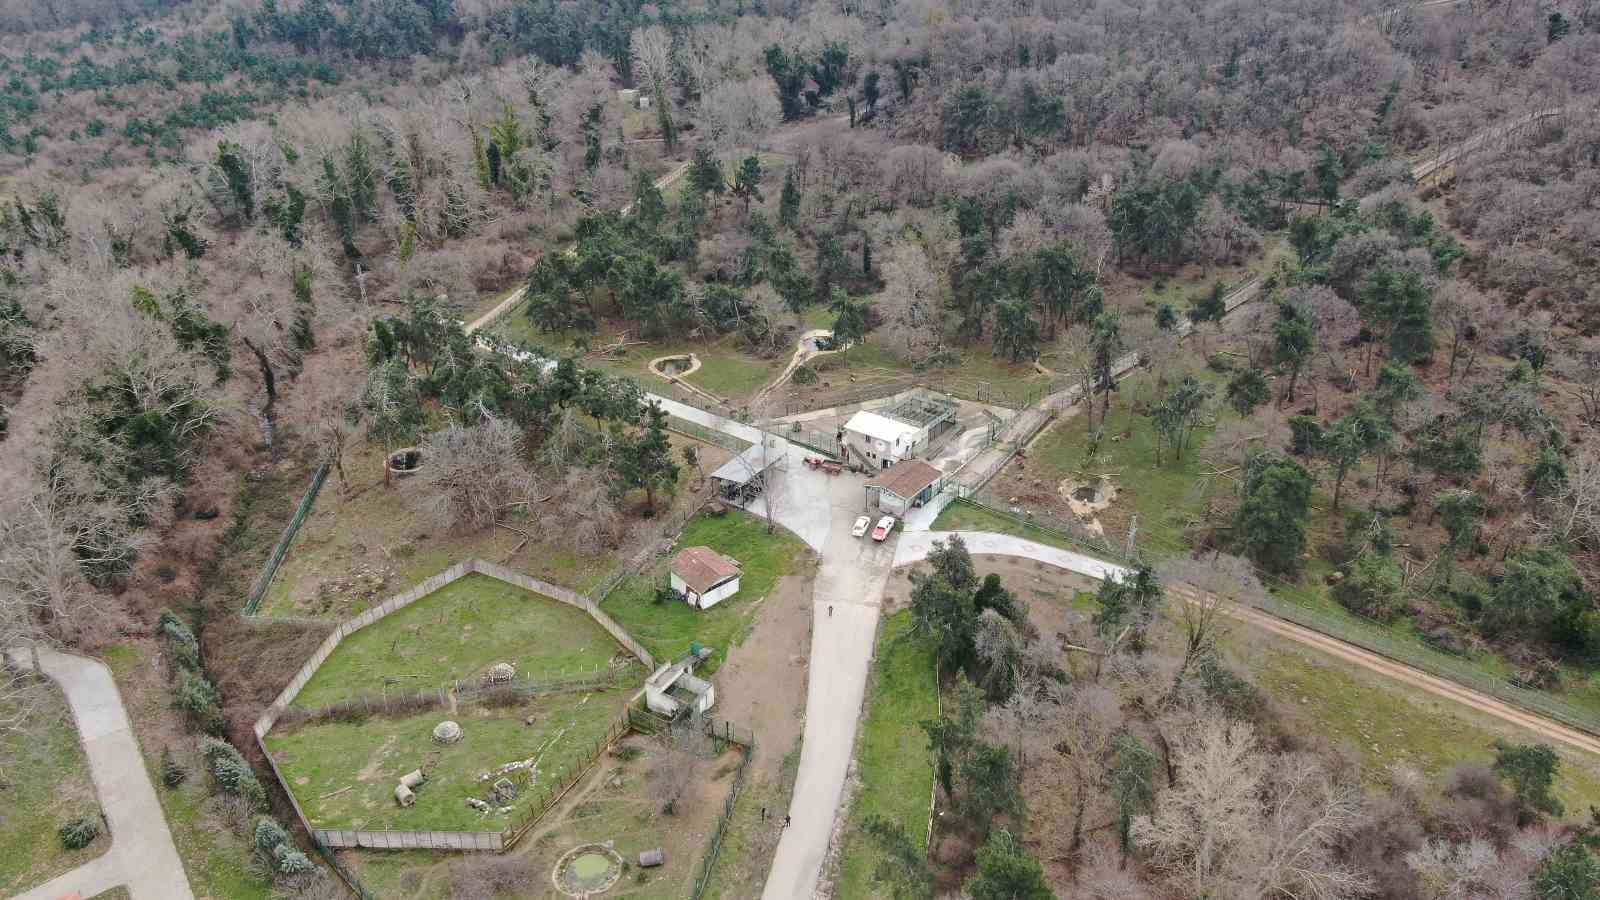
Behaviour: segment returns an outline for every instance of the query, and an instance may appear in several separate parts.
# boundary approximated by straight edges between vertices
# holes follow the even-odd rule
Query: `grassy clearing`
[[[674,549],[704,544],[742,563],[740,592],[707,610],[696,610],[681,602],[655,603],[655,588],[666,583],[665,562],[650,573],[627,579],[603,601],[601,607],[660,661],[684,655],[694,640],[720,650],[701,670],[707,674],[716,671],[729,648],[742,642],[753,626],[758,602],[771,591],[779,577],[797,572],[809,553],[800,540],[782,529],[767,535],[765,520],[735,509],[722,515],[699,514],[688,522]]]
[[[82,850],[64,850],[55,834],[60,826],[79,816],[99,817],[100,809],[87,763],[69,707],[59,687],[47,680],[30,685],[24,696],[0,700],[0,718],[7,718],[30,706],[33,710],[24,729],[0,739],[0,776],[4,782],[5,815],[0,816],[0,892],[9,895],[49,880],[106,852],[111,840],[104,834]]]
[[[510,708],[463,707],[452,714],[437,709],[406,718],[374,718],[361,723],[327,723],[273,731],[265,742],[310,821],[319,827],[414,830],[501,831],[512,817],[480,813],[464,803],[468,797],[486,798],[489,785],[478,781],[478,773],[518,760],[537,757],[535,782],[515,801],[518,808],[525,806],[557,777],[589,759],[594,747],[622,712],[632,688],[618,688],[603,692],[547,696]],[[402,809],[392,796],[402,774],[427,766],[430,780],[418,791],[416,805]],[[431,729],[448,717],[460,722],[466,736],[457,744],[443,745],[431,741]]]
[[[179,731],[157,658],[159,652],[155,644],[143,641],[109,645],[101,654],[117,682],[140,743],[146,770],[154,784],[187,877],[197,896],[246,900],[267,900],[272,886],[250,873],[250,844],[226,826],[218,809],[219,801],[212,796],[194,738]],[[168,789],[160,781],[161,748],[167,747],[189,777],[176,788]]]
[[[1050,546],[1079,550],[1084,549],[1060,533],[1025,523],[968,503],[957,501],[946,506],[935,520],[931,529],[937,531],[984,531],[1010,535]]]
[[[1202,514],[1207,502],[1206,489],[1212,485],[1202,475],[1208,468],[1199,449],[1211,433],[1211,426],[1196,429],[1181,460],[1174,459],[1169,447],[1164,453],[1162,465],[1156,466],[1156,434],[1148,418],[1138,413],[1137,408],[1154,399],[1157,389],[1152,372],[1140,372],[1123,382],[1114,396],[1109,415],[1102,426],[1097,413],[1093,428],[1086,409],[1056,423],[1030,447],[1023,471],[1008,466],[1007,474],[1028,479],[1026,487],[1002,477],[995,490],[1013,497],[1030,490],[1038,495],[1037,505],[1050,509],[1065,509],[1056,489],[1063,478],[1113,473],[1119,493],[1111,506],[1097,514],[1107,535],[1125,535],[1133,514],[1138,516],[1140,541],[1166,548],[1184,543],[1186,523]],[[1166,368],[1169,380],[1187,372],[1212,385],[1215,396],[1221,396],[1224,378],[1205,368],[1197,357],[1184,353]],[[1023,506],[1034,507],[1030,497],[1023,496]],[[1096,431],[1103,433],[1097,447],[1093,445]],[[1042,486],[1032,487],[1033,480],[1043,480]]]
[[[708,339],[668,338],[629,345],[623,354],[616,356],[587,355],[582,361],[583,366],[634,379],[647,391],[661,392],[670,384],[650,369],[650,363],[657,358],[694,353],[701,361],[701,368],[685,377],[685,381],[735,403],[747,399],[777,376],[788,362],[792,347],[770,358],[762,358],[746,351],[741,335],[731,333]],[[556,353],[568,353],[575,340],[582,339],[591,347],[602,347],[624,339],[624,333],[607,328],[594,335],[581,335],[575,332],[547,333],[538,330],[527,317],[524,305],[519,304],[500,317],[490,329],[496,336],[506,340],[544,347]]]
[[[584,591],[600,582],[616,558],[609,551],[594,557],[581,556],[530,522],[514,516],[506,524],[538,535],[540,539],[524,541],[524,535],[503,527],[460,534],[438,528],[419,509],[426,486],[416,479],[398,479],[386,488],[382,482],[383,447],[364,444],[346,455],[345,468],[353,483],[350,496],[343,495],[336,473],[329,477],[260,605],[261,616],[306,615],[340,618],[351,616],[460,560],[475,557],[486,558],[550,582]]]
[[[874,815],[902,826],[915,845],[927,842],[928,814],[935,777],[920,722],[938,716],[938,693],[935,686],[934,649],[930,640],[905,636],[912,623],[909,609],[883,618],[877,641],[866,710],[856,747],[858,787],[851,806],[835,895],[850,898],[877,896],[873,884],[880,853],[861,827]]]
[[[614,639],[582,610],[482,575],[470,574],[347,637],[310,680],[295,701],[298,706],[319,707],[356,694],[436,688],[455,680],[472,681],[487,667],[498,662],[511,662],[522,677],[551,677],[604,668],[620,649]]]
[[[1206,268],[1198,264],[1187,264],[1174,275],[1136,279],[1131,286],[1133,290],[1113,290],[1108,300],[1114,305],[1138,299],[1151,311],[1165,303],[1171,303],[1181,314],[1211,290],[1218,281],[1228,284],[1236,284],[1253,274],[1265,275],[1278,266],[1280,260],[1293,261],[1294,255],[1284,232],[1264,235],[1262,253],[1241,265]]]
[[[1236,632],[1234,646],[1240,651],[1234,665],[1253,671],[1256,682],[1279,701],[1291,731],[1315,735],[1343,748],[1359,761],[1369,779],[1378,777],[1390,766],[1401,762],[1421,770],[1434,785],[1449,768],[1460,763],[1493,761],[1492,742],[1497,739],[1523,743],[1537,742],[1536,736],[1449,701],[1402,688],[1384,678],[1324,656],[1249,636],[1248,662],[1242,662],[1245,634]],[[1563,763],[1556,791],[1573,818],[1585,818],[1588,807],[1600,804],[1600,760],[1555,745]]]
[[[657,738],[633,734],[618,743],[622,753],[607,755],[584,782],[575,787],[560,810],[549,815],[506,856],[427,852],[341,851],[340,856],[374,896],[412,900],[445,900],[461,896],[460,885],[469,880],[474,867],[496,864],[520,866],[530,875],[514,896],[559,898],[550,887],[551,872],[561,856],[577,845],[609,841],[625,862],[621,880],[604,895],[646,900],[679,900],[686,896],[699,865],[707,835],[721,813],[737,760],[737,751],[731,748],[695,763],[697,786],[680,799],[673,815],[661,813],[655,785],[655,773],[665,749]],[[666,852],[664,866],[641,870],[635,865],[639,852],[660,847]],[[722,896],[753,897],[761,890],[758,882],[753,892]]]

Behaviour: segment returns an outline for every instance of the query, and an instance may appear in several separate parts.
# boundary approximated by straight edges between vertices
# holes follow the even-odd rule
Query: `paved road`
[[[88,760],[101,807],[109,822],[111,846],[105,854],[38,887],[17,896],[14,900],[52,900],[76,892],[87,898],[120,885],[126,885],[134,900],[194,900],[182,864],[110,671],[99,661],[49,650],[39,651],[42,672],[60,684],[73,713]],[[14,664],[31,669],[29,654],[14,650],[10,655]],[[37,836],[41,840],[55,840],[52,834]]]
[[[1234,604],[1223,610],[1230,617],[1438,697],[1451,700],[1505,722],[1583,752],[1600,754],[1600,738],[1531,713],[1488,695],[1253,608]],[[903,535],[896,553],[895,566],[908,565],[925,559],[934,542],[959,533],[973,554],[1005,555],[1031,559],[1094,578],[1123,575],[1127,569],[1089,556],[1011,536],[980,532],[914,532]],[[1186,602],[1197,602],[1198,591],[1186,584],[1168,585],[1169,594]]]
[[[894,539],[884,543],[850,537],[850,525],[863,511],[865,477],[848,473],[832,476],[799,465],[803,449],[791,444],[790,464],[781,477],[774,517],[817,551],[821,560],[814,586],[813,629],[801,755],[790,809],[791,824],[782,834],[764,890],[763,900],[809,900],[816,889],[826,861],[851,757],[876,635],[883,590],[895,557]],[[760,500],[750,506],[754,514],[766,513]]]

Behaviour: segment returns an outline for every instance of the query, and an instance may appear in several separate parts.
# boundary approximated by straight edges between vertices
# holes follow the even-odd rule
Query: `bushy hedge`
[[[264,809],[267,805],[266,793],[253,771],[236,748],[226,741],[206,736],[201,742],[201,752],[205,759],[216,789],[220,792],[241,797],[248,801],[252,809]]]
[[[90,816],[83,816],[74,819],[61,826],[58,831],[59,838],[63,846],[69,850],[76,850],[86,847],[98,837],[101,830],[98,818]]]
[[[290,876],[305,875],[316,871],[316,865],[302,852],[298,850],[290,843],[287,832],[276,820],[266,816],[256,818],[253,835],[256,850],[262,860],[279,875]]]

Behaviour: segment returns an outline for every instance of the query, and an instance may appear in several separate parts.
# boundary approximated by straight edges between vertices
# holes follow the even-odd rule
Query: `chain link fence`
[[[741,729],[726,721],[719,723],[712,719],[706,719],[706,733],[719,743],[719,749],[731,743],[739,748],[741,756],[724,807],[697,870],[690,895],[690,900],[700,900],[711,883],[711,876],[733,816],[734,808],[743,789],[747,771],[756,743],[754,733],[747,729]]]
[[[294,538],[309,513],[330,469],[330,465],[325,462],[318,466],[292,518],[285,528],[263,567],[253,583],[241,614],[247,617],[255,616],[261,600],[270,585]]]

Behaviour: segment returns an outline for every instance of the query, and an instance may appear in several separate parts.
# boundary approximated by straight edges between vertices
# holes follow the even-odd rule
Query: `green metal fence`
[[[315,471],[307,490],[301,500],[292,519],[285,528],[252,586],[243,609],[243,616],[254,616],[261,601],[296,534],[307,516],[329,472],[330,465],[324,462]]]
[[[734,808],[744,785],[747,770],[755,745],[754,733],[739,734],[731,724],[724,722],[720,728],[714,720],[707,720],[707,734],[717,740],[733,744],[741,749],[741,758],[735,773],[723,812],[710,839],[697,871],[690,895],[690,900],[700,900],[710,884],[712,873],[727,831],[732,820]]]
[[[377,900],[376,896],[368,890],[355,873],[338,861],[333,851],[320,842],[313,840],[314,846],[316,850],[323,859],[346,884],[359,900]]]

